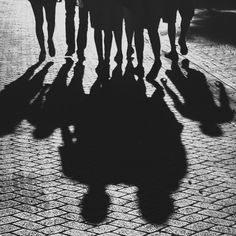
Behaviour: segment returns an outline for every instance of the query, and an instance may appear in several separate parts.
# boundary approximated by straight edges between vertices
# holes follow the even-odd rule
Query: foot
[[[127,49],[127,59],[130,59],[134,53],[134,50],[132,46],[129,46]]]
[[[176,51],[172,50],[170,52],[165,54],[165,57],[175,61],[179,60],[178,59],[178,53]]]
[[[156,60],[153,65],[149,73],[147,74],[146,79],[148,81],[153,81],[157,76],[162,64],[160,60]]]
[[[141,65],[136,65],[138,66],[134,68],[134,74],[135,74],[139,77],[144,77],[144,67]]]
[[[123,59],[123,57],[122,52],[120,52],[118,51],[114,59],[117,64],[121,64]]]
[[[181,39],[179,39],[178,44],[179,42],[180,50],[181,54],[183,55],[187,55],[188,53],[188,49],[186,43],[186,41]]]
[[[95,70],[97,74],[101,73],[104,66],[104,60],[99,60],[99,62]]]
[[[84,52],[81,52],[77,51],[78,60],[81,62],[85,61],[85,59]]]
[[[48,40],[49,56],[50,55],[52,57],[54,57],[56,52],[55,49],[55,48],[54,44],[52,40]]]
[[[70,57],[74,54],[75,50],[73,49],[68,48],[68,49],[65,55],[66,57]]]

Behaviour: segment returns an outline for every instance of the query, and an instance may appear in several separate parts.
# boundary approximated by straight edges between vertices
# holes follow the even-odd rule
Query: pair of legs
[[[186,43],[186,37],[190,26],[191,20],[194,14],[194,9],[193,5],[191,1],[185,2],[187,1],[183,1],[182,3],[175,7],[172,14],[168,17],[167,21],[168,25],[168,35],[170,43],[171,49],[170,54],[169,52],[166,56],[172,59],[177,59],[178,57],[176,50],[175,39],[176,41],[176,25],[175,25],[177,10],[179,11],[181,18],[181,23],[180,28],[181,28],[180,32],[180,36],[178,42],[180,47],[180,51],[182,55],[186,55],[188,53],[188,49]]]
[[[158,21],[158,18],[154,24],[151,23],[151,21],[147,28],[148,33],[152,49],[154,56],[154,63],[150,71],[146,76],[147,80],[154,80],[157,76],[162,64],[160,58],[160,47],[161,47],[160,43],[160,39],[158,29],[159,27],[160,17]]]
[[[143,30],[142,15],[141,10],[140,1],[138,1],[137,4],[131,4],[124,7],[123,9],[125,24],[125,29],[127,40],[127,52],[126,54],[128,62],[130,59],[131,61],[131,57],[134,52],[134,51],[132,44],[134,38],[135,49],[136,51],[138,65],[135,69],[136,71],[139,75],[143,75],[144,71],[143,66],[143,59],[144,41]]]
[[[110,55],[112,42],[112,31],[107,29],[103,30],[99,28],[95,28],[94,31],[94,38],[97,52],[99,64],[100,65],[104,63],[107,64],[109,64],[110,59]],[[103,32],[104,34],[104,41],[103,38]]]
[[[160,40],[158,30],[159,23],[160,21],[160,17],[156,16],[152,9],[149,8],[144,14],[143,16],[139,5],[139,8],[130,9],[124,8],[125,27],[128,47],[127,48],[127,59],[130,59],[134,51],[132,45],[132,41],[134,37],[134,39],[136,52],[137,56],[137,60],[138,64],[136,68],[136,72],[141,76],[142,76],[144,72],[143,65],[144,38],[143,31],[145,26],[147,29],[151,44],[154,56],[154,63],[150,72],[147,74],[147,79],[155,78],[161,66],[160,55]],[[147,15],[152,11],[153,15]],[[153,7],[155,7],[155,3],[154,5]],[[152,7],[152,5],[149,6]]]
[[[49,54],[51,56],[55,56],[55,48],[53,40],[53,36],[55,28],[55,22],[56,4],[56,0],[49,1],[45,0],[42,1],[30,0],[31,5],[34,13],[36,30],[36,34],[40,48],[40,52],[39,59],[40,61],[44,60],[46,56],[45,41],[43,29],[44,18],[43,13],[43,9],[45,9],[46,20],[47,22],[48,37],[47,44],[48,42]]]
[[[65,0],[66,20],[65,19],[66,27],[66,39],[67,49],[66,56],[71,56],[74,54],[75,50],[75,23],[74,19],[75,15],[76,0]],[[84,54],[84,50],[86,46],[87,42],[88,19],[88,10],[86,4],[82,6],[84,7],[79,7],[79,29],[77,39],[77,46],[78,44],[77,52],[79,56],[82,60]]]

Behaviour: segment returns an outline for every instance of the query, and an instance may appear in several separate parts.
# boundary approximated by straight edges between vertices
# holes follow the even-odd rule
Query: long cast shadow
[[[162,84],[167,92],[173,100],[176,108],[182,116],[199,122],[201,131],[205,134],[212,136],[218,136],[222,135],[222,131],[219,125],[221,123],[232,121],[234,114],[229,105],[229,100],[223,84],[219,82],[216,83],[216,85],[219,89],[220,96],[219,97],[220,105],[217,105],[214,100],[213,95],[210,89],[204,74],[199,71],[189,68],[189,62],[186,58],[182,63],[183,67],[187,73],[186,76],[178,65],[174,65],[171,70],[166,71],[166,73],[169,78],[178,90],[184,101],[182,102],[178,95],[167,85],[167,81],[162,80]]]
[[[22,76],[8,85],[6,85],[4,90],[0,94],[0,107],[1,111],[0,124],[0,135],[5,135],[13,132],[17,126],[26,116],[31,102],[37,94],[42,86],[42,84],[47,73],[49,68],[52,66],[52,62],[47,63],[41,70],[34,75],[35,70],[38,68],[41,63],[39,62],[30,67]]]
[[[41,90],[37,97],[31,105],[28,114],[28,120],[31,124],[35,126],[35,130],[34,130],[33,134],[35,138],[42,139],[50,136],[56,128],[61,127],[61,124],[64,123],[67,118],[67,82],[68,74],[73,64],[73,60],[71,58],[67,58],[65,62],[60,69],[54,81],[51,85],[46,84]]]
[[[110,184],[124,183],[130,185],[134,185],[138,187],[137,195],[139,208],[143,216],[148,222],[157,224],[165,222],[174,210],[173,200],[170,194],[179,187],[179,181],[186,175],[187,168],[186,153],[180,137],[183,127],[177,120],[164,101],[162,87],[156,84],[156,90],[151,98],[146,97],[145,86],[143,78],[135,79],[133,65],[129,63],[123,76],[119,64],[113,71],[111,79],[104,78],[100,75],[92,87],[89,97],[84,95],[78,84],[82,105],[73,108],[79,109],[77,118],[74,122],[73,130],[68,124],[61,127],[64,145],[59,148],[62,164],[62,169],[65,175],[89,186],[89,190],[82,200],[81,205],[82,209],[81,214],[86,221],[93,223],[100,223],[107,217],[110,198],[106,191],[106,186]]]

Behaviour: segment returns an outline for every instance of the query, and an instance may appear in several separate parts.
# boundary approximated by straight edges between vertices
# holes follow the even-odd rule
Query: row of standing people
[[[136,68],[136,73],[143,73],[143,59],[144,41],[143,30],[147,29],[151,44],[152,49],[154,56],[154,62],[150,74],[156,74],[159,70],[161,66],[160,53],[160,39],[158,31],[159,24],[161,19],[168,24],[168,32],[170,43],[171,51],[165,56],[173,60],[178,59],[178,54],[176,50],[176,31],[175,24],[177,11],[179,11],[181,18],[181,30],[178,42],[180,48],[180,52],[184,55],[188,53],[188,49],[186,45],[186,37],[190,24],[192,18],[194,14],[194,9],[192,0],[99,0],[65,0],[66,20],[66,37],[67,49],[66,56],[73,56],[77,47],[77,52],[79,60],[84,60],[84,50],[86,46],[87,39],[88,19],[88,14],[90,14],[91,25],[94,30],[94,37],[98,58],[98,62],[97,71],[109,65],[111,48],[113,35],[116,43],[117,53],[114,59],[117,63],[121,63],[123,58],[122,49],[122,27],[124,22],[128,45],[126,55],[128,60],[136,50],[138,64]],[[55,56],[56,51],[53,41],[53,35],[55,27],[55,22],[56,2],[60,2],[63,0],[29,0],[31,4],[35,17],[36,23],[36,33],[39,43],[41,51],[39,57],[40,60],[44,60],[46,56],[43,28],[43,9],[45,9],[47,24],[48,22],[48,47],[50,56]],[[79,8],[79,27],[77,41],[75,38],[75,24],[74,20],[75,14],[75,9],[78,4]],[[135,51],[132,46],[133,38],[134,39]]]

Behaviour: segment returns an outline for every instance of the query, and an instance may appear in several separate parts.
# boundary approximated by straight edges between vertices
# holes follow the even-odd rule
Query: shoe
[[[134,50],[132,46],[131,46],[127,48],[127,59],[130,59],[134,53]]]
[[[178,53],[175,51],[170,51],[170,52],[165,54],[165,57],[175,61],[179,60],[178,59]]]
[[[52,57],[54,57],[56,52],[55,49],[55,48],[54,44],[52,40],[48,40],[49,56],[50,55]]]
[[[80,62],[84,62],[86,58],[85,59],[84,53],[82,53],[78,51],[77,50],[77,55],[78,59]]]
[[[148,82],[153,81],[157,76],[160,69],[162,65],[161,60],[156,60],[153,65],[149,73],[147,74],[146,79]]]
[[[114,60],[117,64],[121,64],[123,59],[123,57],[122,52],[117,52],[116,56],[115,56]]]
[[[144,67],[142,65],[138,65],[138,66],[134,68],[134,74],[135,74],[139,77],[144,77]]]
[[[186,41],[185,40],[181,40],[181,38],[178,42],[178,43],[180,47],[180,51],[182,55],[187,55],[188,53],[188,49],[186,43]]]
[[[74,54],[75,50],[73,49],[69,49],[69,47],[65,55],[66,57],[70,57]]]

